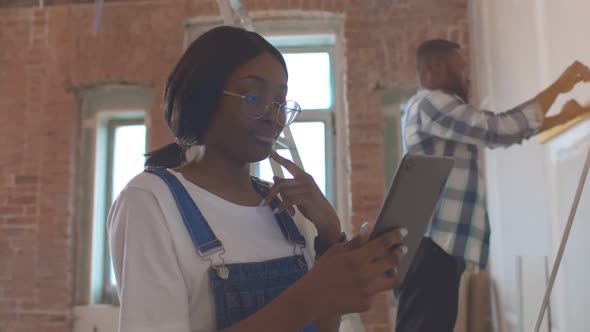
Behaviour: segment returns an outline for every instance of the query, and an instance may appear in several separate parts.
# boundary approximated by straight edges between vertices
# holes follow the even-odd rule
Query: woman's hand
[[[265,198],[262,205],[267,205],[278,193],[281,196],[282,202],[275,213],[279,213],[287,209],[293,216],[295,212],[293,205],[297,207],[304,217],[311,221],[317,229],[319,238],[323,241],[330,243],[335,243],[339,241],[341,230],[339,219],[335,211],[330,203],[323,194],[315,182],[313,177],[297,166],[296,164],[272,151],[270,156],[273,159],[293,175],[293,179],[283,179],[279,177],[274,178],[274,184]]]
[[[397,230],[385,234],[367,243],[366,238],[358,237],[345,244],[338,244],[331,247],[316,263],[312,269],[288,288],[275,299],[259,311],[224,331],[299,331],[304,326],[314,321],[321,322],[347,313],[367,311],[371,306],[373,297],[381,292],[390,290],[398,285],[398,279],[395,273],[398,263],[404,252],[404,247],[399,247],[394,251],[388,250],[393,246],[402,244],[402,232]],[[328,328],[332,328],[331,323]]]
[[[364,239],[356,238],[345,244],[334,245],[321,258],[317,260],[313,268],[301,279],[308,285],[311,298],[309,303],[314,307],[310,309],[317,313],[320,317],[367,311],[371,306],[374,296],[384,291],[390,290],[398,286],[399,281],[396,273],[398,264],[406,249],[402,245],[403,237],[400,230],[395,230],[380,236],[368,242]],[[391,246],[397,246],[396,250],[390,251]]]

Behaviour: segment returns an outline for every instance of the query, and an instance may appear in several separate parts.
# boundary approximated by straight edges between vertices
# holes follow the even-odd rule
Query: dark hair
[[[216,108],[224,86],[228,78],[239,66],[261,54],[267,52],[275,57],[282,65],[287,76],[286,62],[280,52],[259,34],[240,28],[228,26],[219,26],[208,31],[196,38],[184,53],[169,77],[164,88],[163,104],[165,120],[177,141],[147,154],[146,166],[163,166],[171,168],[178,166],[185,162],[184,150],[190,146],[201,143],[202,137],[209,124],[212,115]]]
[[[416,54],[416,58],[417,72],[420,78],[422,78],[428,65],[429,65],[433,58],[443,56],[448,54],[452,50],[460,49],[460,45],[454,42],[448,40],[440,39],[431,39],[433,40],[428,40],[420,44],[417,50]]]

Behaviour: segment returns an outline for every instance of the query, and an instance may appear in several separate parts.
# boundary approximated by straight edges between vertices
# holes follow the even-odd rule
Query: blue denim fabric
[[[226,280],[219,277],[215,268],[211,266],[208,272],[210,287],[214,298],[216,324],[219,331],[235,324],[253,314],[269,303],[300,278],[309,270],[302,254],[292,256],[263,262],[230,264],[224,265],[229,271],[229,276]],[[216,237],[209,225],[184,187],[175,176],[162,167],[147,167],[146,172],[159,176],[167,185],[171,191],[186,227],[201,256],[206,256],[212,253],[223,249],[222,243]],[[286,211],[276,215],[276,221],[287,240],[295,245],[305,246],[305,239],[298,229],[288,212]],[[252,181],[255,188],[263,197],[269,192],[269,185],[253,176]],[[316,332],[318,328],[315,321],[302,328],[302,332]],[[276,197],[269,203],[269,208],[274,210],[282,202]]]
[[[215,309],[217,326],[219,330],[229,327],[253,314],[277,297],[286,289],[306,273],[307,269],[302,256],[293,256],[257,263],[250,263],[230,264],[226,266],[230,271],[228,280],[224,280],[219,277],[214,269],[209,269],[209,279],[215,301]],[[317,326],[313,323],[306,326],[302,331],[309,332],[316,332]]]

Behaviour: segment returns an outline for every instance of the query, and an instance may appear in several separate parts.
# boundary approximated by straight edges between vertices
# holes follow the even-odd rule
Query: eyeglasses
[[[255,95],[244,95],[224,90],[223,93],[231,96],[240,97],[243,101],[243,105],[246,116],[251,119],[256,120],[263,118],[269,111],[277,111],[276,122],[281,126],[287,126],[292,123],[301,111],[301,106],[296,101],[290,100],[281,103],[275,102],[265,105],[264,106],[262,97]]]

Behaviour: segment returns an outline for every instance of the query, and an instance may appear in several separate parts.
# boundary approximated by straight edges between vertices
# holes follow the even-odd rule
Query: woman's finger
[[[370,261],[380,256],[389,249],[394,246],[403,244],[403,239],[407,234],[407,230],[403,229],[397,229],[379,236],[379,237],[373,239],[367,243],[357,250],[358,259],[362,260],[366,260]]]
[[[274,179],[275,179],[275,183],[281,183],[281,187],[284,188],[294,187],[303,186],[308,187],[310,183],[308,183],[299,179],[294,179],[296,178],[290,179],[283,179],[279,177],[275,176]]]
[[[311,199],[310,190],[305,186],[297,185],[299,186],[290,186],[292,187],[283,186],[280,191],[281,198],[286,199],[290,198],[299,202],[297,203],[303,203]]]
[[[309,196],[306,190],[302,189],[293,189],[285,193],[281,192],[281,196],[283,200],[280,204],[275,211],[275,213],[279,213],[286,209],[290,207],[304,204],[309,201]]]
[[[361,225],[359,232],[360,233],[345,244],[345,245],[347,249],[352,250],[360,248],[363,245],[369,240],[368,227],[368,223],[366,222]]]
[[[296,177],[304,175],[307,175],[307,173],[294,163],[291,161],[279,155],[276,151],[272,150],[271,151],[270,157],[286,169],[296,178]]]
[[[396,273],[390,274],[383,274],[376,278],[372,281],[368,283],[367,288],[367,292],[370,294],[375,294],[393,289],[399,286],[399,279]]]
[[[270,203],[271,200],[280,193],[284,199],[285,191],[286,190],[301,188],[308,188],[309,185],[300,181],[296,179],[283,179],[275,175],[274,179],[275,183],[271,187],[268,193],[259,206],[265,206]]]
[[[375,277],[387,273],[392,270],[396,269],[403,257],[407,252],[407,247],[403,246],[398,246],[395,250],[391,250],[385,253],[383,257],[379,259],[373,261],[364,269],[368,276]]]
[[[275,184],[273,184],[269,190],[269,191],[262,201],[259,206],[266,206],[274,197],[278,195],[284,182],[275,182]]]

